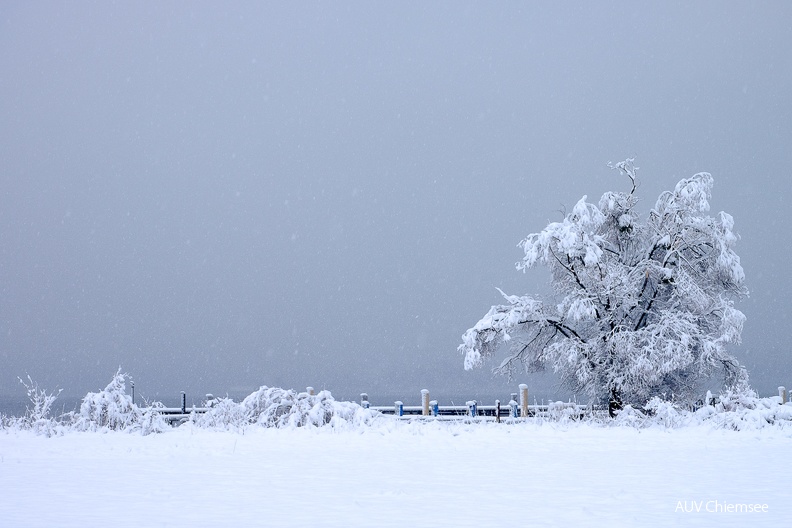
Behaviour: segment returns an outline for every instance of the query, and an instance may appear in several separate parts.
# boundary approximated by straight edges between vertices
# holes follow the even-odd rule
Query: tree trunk
[[[618,413],[623,407],[623,405],[619,391],[615,389],[611,389],[611,392],[608,404],[609,417],[615,418]]]

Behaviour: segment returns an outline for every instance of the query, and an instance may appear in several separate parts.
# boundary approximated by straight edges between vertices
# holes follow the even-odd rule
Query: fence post
[[[439,406],[437,401],[435,400],[431,400],[433,401],[430,401],[431,412],[434,417],[440,416],[439,415]]]
[[[520,394],[520,407],[521,417],[526,418],[528,417],[528,388],[526,384],[519,384]]]
[[[427,417],[430,413],[429,394],[429,389],[421,389],[422,403],[422,415]]]
[[[500,417],[501,407],[501,403],[499,399],[496,399],[495,406],[495,419],[496,423],[500,423],[501,422]]]
[[[778,387],[779,395],[781,400],[781,404],[783,405],[787,403],[787,392],[785,387],[784,386],[780,386]]]
[[[395,405],[395,415],[401,417],[404,415],[403,405],[403,401],[396,401],[394,405]]]
[[[370,405],[367,393],[361,393],[360,396],[361,402],[361,406],[365,409],[369,409]]]
[[[185,391],[181,391],[181,413],[184,414],[186,413],[186,395]]]
[[[509,403],[510,409],[510,417],[513,418],[517,418],[518,416],[518,405],[516,401],[516,394],[513,394],[511,399]]]
[[[132,403],[134,406],[135,402],[135,386],[134,381],[132,381],[130,382],[131,386]]]

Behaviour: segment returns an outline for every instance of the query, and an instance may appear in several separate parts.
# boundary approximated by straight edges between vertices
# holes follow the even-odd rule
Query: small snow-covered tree
[[[677,399],[691,397],[699,381],[720,370],[728,387],[746,381],[746,371],[727,350],[727,345],[739,342],[745,316],[734,307],[734,300],[746,295],[743,269],[733,248],[738,238],[733,231],[733,217],[722,211],[716,219],[707,214],[713,179],[707,172],[679,181],[674,190],[662,193],[644,222],[636,211],[636,170],[632,158],[611,166],[630,178],[632,191],[604,194],[597,205],[587,202],[585,195],[561,222],[550,223],[543,231],[529,235],[519,245],[526,253],[517,268],[524,271],[540,263],[550,268],[554,293],[550,299],[502,294],[507,304],[497,305],[464,334],[459,350],[464,353],[466,370],[481,364],[484,357],[493,355],[504,342],[511,350],[494,371],[509,375],[521,364],[529,373],[551,367],[572,390],[607,403],[612,414],[625,403],[641,405],[654,396],[672,393]]]

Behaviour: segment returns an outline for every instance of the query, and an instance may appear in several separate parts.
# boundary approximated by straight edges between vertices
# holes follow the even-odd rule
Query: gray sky
[[[604,192],[629,187],[606,163],[636,156],[645,211],[681,178],[706,170],[716,178],[711,208],[733,214],[751,296],[739,306],[748,317],[741,347],[735,350],[762,395],[792,382],[788,335],[791,287],[786,277],[792,254],[783,204],[792,199],[792,5],[788,2],[701,2],[384,3],[8,2],[0,3],[0,394],[23,394],[16,378],[28,374],[41,385],[77,395],[103,388],[119,365],[133,376],[142,395],[166,399],[179,393],[246,393],[262,385],[328,388],[338,397],[355,397],[360,391],[417,398],[421,387],[443,397],[509,392],[522,381],[551,396],[550,383],[526,376],[511,383],[484,370],[465,372],[456,349],[462,333],[500,299],[494,287],[517,294],[541,291],[547,275],[515,272],[519,240],[557,219],[585,193],[594,202]]]

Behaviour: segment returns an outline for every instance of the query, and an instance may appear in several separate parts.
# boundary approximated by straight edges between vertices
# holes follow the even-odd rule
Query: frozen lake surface
[[[403,526],[778,526],[792,518],[792,430],[776,428],[737,432],[694,426],[674,430],[603,427],[580,424],[407,423],[384,419],[374,426],[339,431],[330,428],[281,430],[252,427],[242,432],[219,432],[186,426],[151,436],[123,433],[71,433],[50,439],[27,432],[0,432],[0,518],[5,526],[105,526],[128,527],[271,526],[290,527]],[[726,511],[730,505],[762,505],[766,511],[736,513]]]

